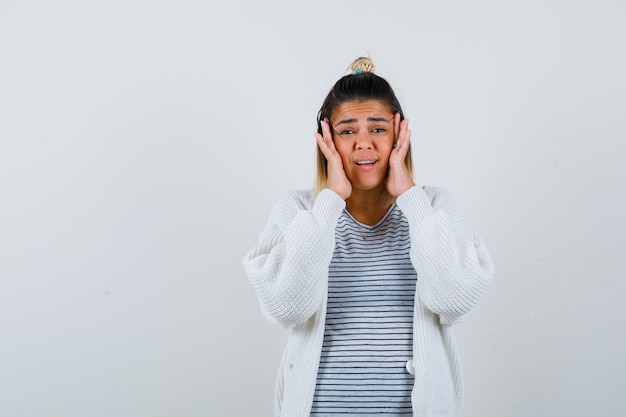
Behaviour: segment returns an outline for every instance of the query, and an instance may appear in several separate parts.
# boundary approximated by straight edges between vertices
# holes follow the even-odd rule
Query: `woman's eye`
[[[354,133],[354,131],[352,130],[347,129],[340,131],[341,136],[342,135],[346,135]]]
[[[376,128],[371,131],[374,133],[384,133],[385,131],[385,129],[383,128]]]

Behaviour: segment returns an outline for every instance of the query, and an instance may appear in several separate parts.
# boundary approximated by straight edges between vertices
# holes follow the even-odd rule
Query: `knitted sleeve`
[[[256,292],[262,310],[268,319],[285,327],[289,327],[304,322],[318,310],[322,303],[327,285],[328,269],[334,249],[334,236],[335,226],[346,202],[331,190],[322,190],[311,207],[308,193],[300,192],[289,193],[279,201],[272,211],[269,222],[263,231],[256,246],[244,257],[243,266]]]
[[[441,323],[450,324],[460,321],[468,314],[485,292],[493,276],[493,264],[486,247],[479,235],[470,228],[452,194],[445,190],[433,187],[413,187],[397,198],[397,203],[409,221],[411,240],[411,260],[418,274],[417,289],[419,296],[426,308],[439,315]]]

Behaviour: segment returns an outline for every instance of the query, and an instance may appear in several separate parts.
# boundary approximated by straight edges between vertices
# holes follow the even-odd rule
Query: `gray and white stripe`
[[[416,274],[409,257],[410,242],[408,222],[398,207],[394,205],[380,222],[372,226],[359,223],[345,209],[338,222],[335,235],[336,241],[335,251],[329,269],[328,303],[324,338],[311,416],[318,417],[378,414],[388,416],[412,416],[411,392],[415,378],[406,371],[405,364],[412,357],[413,315]]]

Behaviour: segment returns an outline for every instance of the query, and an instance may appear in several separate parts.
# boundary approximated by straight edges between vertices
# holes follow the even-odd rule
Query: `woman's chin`
[[[371,181],[352,182],[352,189],[361,192],[379,192],[386,189],[385,185],[384,180],[380,181]]]

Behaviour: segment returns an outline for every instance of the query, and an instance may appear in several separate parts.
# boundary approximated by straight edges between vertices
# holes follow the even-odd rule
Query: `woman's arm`
[[[431,187],[412,187],[397,198],[397,203],[409,221],[411,238],[411,259],[418,276],[417,285],[418,295],[426,307],[440,316],[440,321],[444,324],[451,324],[462,320],[482,297],[493,277],[493,263],[480,236],[471,229],[461,212],[460,207],[451,193],[442,189]]]
[[[336,223],[346,202],[334,192],[329,190],[322,190],[312,206],[308,203],[308,194],[301,192],[292,192],[282,198],[273,210],[268,224],[262,233],[257,244],[244,258],[243,266],[256,292],[263,312],[270,320],[283,326],[288,327],[305,321],[318,310],[326,294],[328,269],[334,249],[334,236]]]

